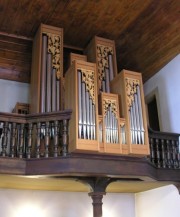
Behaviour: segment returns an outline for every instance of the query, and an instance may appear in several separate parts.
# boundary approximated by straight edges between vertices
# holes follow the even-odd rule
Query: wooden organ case
[[[74,60],[72,64],[68,70],[65,75],[65,108],[71,108],[73,111],[71,119],[69,125],[70,134],[69,143],[69,151],[99,151],[98,132],[98,108],[96,72],[96,65],[93,63],[89,63],[84,61],[78,60]]]
[[[63,66],[63,29],[42,24],[41,24],[35,36],[33,43],[33,56],[32,61],[31,84],[31,100],[30,113],[38,113],[58,111],[63,109],[63,99],[64,95],[63,93],[64,89]]]
[[[116,54],[115,44],[114,41],[95,36],[88,45],[86,49],[85,48],[85,53],[87,56],[87,61],[96,63],[97,67],[97,72],[98,88],[99,92],[105,92],[109,93],[110,92],[109,85],[110,81],[115,77],[117,73]]]
[[[122,144],[120,133],[120,123],[119,110],[119,106],[118,95],[116,94],[111,94],[103,92],[102,92],[99,97],[99,112],[100,116],[99,125],[99,135],[100,151],[103,152],[110,153],[114,153],[118,154],[122,153],[122,148],[121,144]]]
[[[119,95],[121,100],[121,106],[122,116],[125,120],[126,131],[126,140],[127,148],[124,144],[124,151],[130,154],[141,155],[149,155],[149,147],[148,136],[147,123],[145,111],[145,106],[143,90],[143,86],[141,74],[136,72],[126,70],[122,70],[111,82],[111,92],[115,93]]]

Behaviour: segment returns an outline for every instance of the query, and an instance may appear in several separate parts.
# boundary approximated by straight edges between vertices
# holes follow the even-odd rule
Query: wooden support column
[[[103,216],[102,209],[103,205],[102,200],[104,195],[106,195],[106,188],[110,183],[114,181],[115,180],[110,178],[104,177],[98,177],[84,178],[80,177],[82,178],[78,178],[78,182],[79,181],[85,184],[88,184],[91,190],[91,191],[88,195],[92,198],[93,204],[92,202],[93,208],[93,217],[101,217]]]
[[[104,216],[102,214],[102,210],[103,202],[102,204],[103,195],[107,194],[104,192],[92,192],[88,194],[92,199],[93,203],[92,202],[93,208],[93,217],[100,217]]]

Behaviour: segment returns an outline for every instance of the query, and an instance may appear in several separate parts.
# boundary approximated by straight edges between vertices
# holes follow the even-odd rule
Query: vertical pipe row
[[[107,55],[108,67],[104,67],[104,79],[102,80],[101,87],[101,91],[104,92],[110,93],[110,81],[112,81],[114,77],[113,61],[113,55],[110,53]]]
[[[129,110],[130,125],[131,135],[131,143],[134,144],[144,144],[144,140],[145,134],[143,122],[142,107],[141,100],[140,89],[139,85],[136,86],[137,90],[137,91],[134,95],[134,100]]]
[[[56,70],[52,65],[52,58],[53,58],[52,54],[48,52],[48,36],[44,34],[42,36],[42,45],[41,64],[41,88],[40,93],[41,91],[40,104],[40,112],[44,112],[59,111],[60,109],[60,90],[61,86],[60,83],[60,79],[57,79],[56,76]]]
[[[117,119],[115,115],[112,111],[112,110],[111,106],[109,106],[106,113],[104,118],[105,128],[105,133],[106,143],[119,143],[118,127],[118,123]]]
[[[79,139],[83,139],[94,140],[96,137],[96,121],[95,114],[96,116],[95,110],[95,106],[93,102],[88,89],[85,82],[82,79],[82,74],[81,70],[78,70],[77,74],[78,78],[78,137]]]

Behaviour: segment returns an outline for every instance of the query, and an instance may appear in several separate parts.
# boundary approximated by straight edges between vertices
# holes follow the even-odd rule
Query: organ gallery
[[[33,96],[31,104],[31,113],[37,112],[39,113],[50,112],[54,112],[65,109],[72,109],[72,116],[69,122],[69,152],[94,152],[144,156],[149,154],[148,134],[144,100],[142,79],[140,73],[126,70],[122,70],[121,72],[117,72],[116,56],[115,41],[94,36],[84,49],[84,54],[71,53],[69,57],[69,66],[66,72],[63,74],[63,29],[49,26],[42,24],[37,32],[33,42],[33,51],[31,83],[31,95]]]

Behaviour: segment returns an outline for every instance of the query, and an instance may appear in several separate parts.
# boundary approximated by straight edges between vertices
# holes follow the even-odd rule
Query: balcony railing
[[[1,157],[22,158],[39,158],[44,157],[46,158],[51,157],[66,156],[67,152],[68,134],[68,122],[70,118],[71,114],[71,110],[64,110],[66,111],[37,114],[24,115],[20,114],[8,113],[0,113],[0,152]]]
[[[180,162],[179,143],[179,138],[180,134],[163,132],[154,131],[151,129],[149,129],[149,134],[150,154],[150,159],[153,164],[158,168],[180,169]]]
[[[25,115],[21,114],[9,113],[0,113],[0,157],[19,158],[28,158],[26,159],[35,158],[56,158],[62,156],[66,156],[68,153],[68,123],[71,117],[71,110],[65,110],[65,111],[46,113]],[[150,159],[150,161],[158,168],[180,169],[179,138],[180,134],[159,132],[154,131],[149,128]]]

